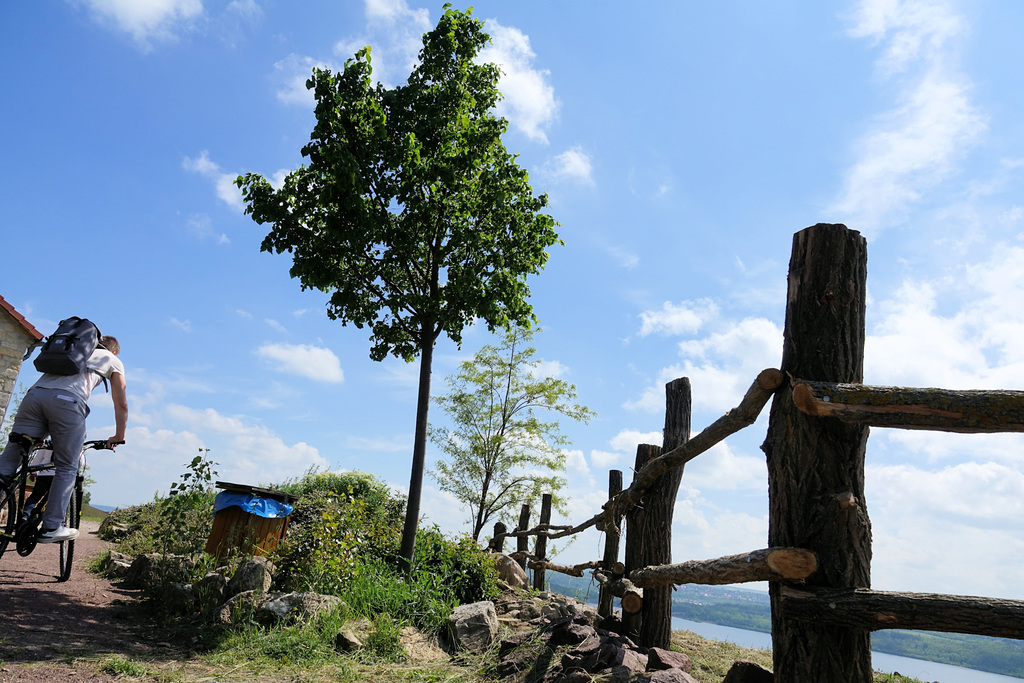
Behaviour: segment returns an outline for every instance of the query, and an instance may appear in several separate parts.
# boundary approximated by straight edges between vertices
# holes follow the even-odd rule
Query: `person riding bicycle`
[[[82,445],[86,435],[86,418],[90,411],[87,403],[94,388],[103,380],[108,380],[115,413],[115,434],[107,439],[107,449],[124,442],[128,411],[124,366],[117,357],[120,349],[118,341],[113,336],[101,336],[99,345],[87,361],[87,370],[74,375],[43,374],[29,390],[22,400],[11,429],[12,433],[21,433],[40,441],[49,435],[53,445],[54,474],[50,494],[50,502],[44,511],[37,543],[57,543],[76,539],[79,531],[63,527],[63,519],[76,482]],[[22,448],[11,441],[0,455],[0,476],[9,477],[18,469]]]

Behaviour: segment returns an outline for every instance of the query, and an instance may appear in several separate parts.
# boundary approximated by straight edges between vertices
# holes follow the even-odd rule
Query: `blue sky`
[[[536,192],[548,192],[565,246],[553,248],[546,272],[529,282],[543,329],[535,343],[548,371],[570,381],[598,416],[588,425],[563,425],[574,441],[569,459],[571,524],[589,519],[605,498],[608,468],[630,469],[638,442],[661,443],[664,383],[679,376],[692,378],[695,433],[737,403],[760,369],[779,366],[788,262],[793,232],[819,222],[843,222],[868,238],[869,305],[865,382],[890,385],[1018,389],[1024,387],[1024,116],[1024,4],[1006,1],[878,0],[821,3],[621,2],[475,2],[494,39],[485,57],[502,65],[507,148],[518,153]],[[284,3],[279,0],[78,0],[4,4],[0,11],[0,126],[0,216],[7,258],[0,293],[45,334],[69,314],[88,317],[122,341],[131,409],[127,446],[91,458],[96,503],[124,506],[166,491],[200,447],[210,448],[222,480],[269,484],[300,475],[310,467],[367,470],[403,492],[408,485],[418,365],[370,361],[367,332],[327,320],[324,294],[303,291],[288,275],[290,259],[258,251],[265,230],[246,217],[233,177],[251,171],[275,178],[298,166],[314,120],[304,82],[314,64],[338,69],[361,46],[371,44],[376,77],[389,86],[403,82],[442,5],[396,0]],[[874,525],[874,587],[1024,598],[1024,439],[1010,435],[980,436],[874,430],[868,445],[866,502]],[[760,421],[687,466],[676,509],[673,555],[678,562],[764,548],[767,531],[767,476],[763,457],[767,410]],[[474,327],[460,349],[443,340],[435,354],[433,390],[492,336]],[[423,511],[431,524],[464,530],[465,513],[427,478]],[[557,556],[568,564],[600,557],[602,538],[589,531]],[[96,396],[89,436],[107,437],[113,421],[109,398]]]

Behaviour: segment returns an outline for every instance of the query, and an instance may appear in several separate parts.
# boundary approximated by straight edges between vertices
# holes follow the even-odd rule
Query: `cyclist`
[[[124,442],[128,411],[124,366],[117,357],[120,349],[118,341],[113,336],[102,336],[98,347],[89,358],[86,371],[75,375],[43,374],[24,396],[10,431],[27,435],[39,440],[49,436],[53,445],[54,474],[50,494],[50,502],[44,511],[37,543],[57,543],[76,539],[79,531],[63,527],[63,519],[76,482],[82,445],[86,435],[86,418],[89,413],[87,402],[94,388],[103,380],[108,380],[115,413],[115,434],[107,439],[107,447],[111,449]],[[12,441],[0,455],[0,476],[9,477],[18,469],[22,449]]]

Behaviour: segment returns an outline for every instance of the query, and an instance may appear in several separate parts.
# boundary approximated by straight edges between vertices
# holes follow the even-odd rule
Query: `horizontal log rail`
[[[584,571],[599,568],[602,563],[595,561],[591,561],[571,566],[557,564],[544,559],[540,559],[533,555],[526,552],[518,551],[508,555],[511,559],[518,560],[525,560],[527,568],[552,571],[576,577],[583,577]]]
[[[972,433],[1024,432],[1024,391],[992,390],[950,390],[930,388],[910,388],[813,381],[791,379],[794,404],[804,413],[816,417],[835,417],[845,422],[878,427]]]
[[[812,551],[796,548],[769,548],[747,553],[708,560],[692,561],[677,564],[647,567],[630,572],[629,579],[637,586],[642,588],[654,586],[688,584],[717,585],[761,581],[799,581],[807,578],[817,570],[817,556]]]
[[[781,613],[784,618],[821,622],[872,631],[884,629],[905,629],[970,634],[1024,640],[1024,602],[968,596],[874,591],[867,589],[849,589],[797,588],[788,586],[781,589]]]

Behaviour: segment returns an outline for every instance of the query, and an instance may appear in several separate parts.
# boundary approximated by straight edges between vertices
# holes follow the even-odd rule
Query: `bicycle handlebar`
[[[109,447],[106,439],[102,440],[98,440],[86,441],[83,445],[83,450],[90,449],[97,449],[95,450],[106,449],[113,450],[112,446],[125,444],[124,440],[113,442]]]

